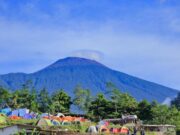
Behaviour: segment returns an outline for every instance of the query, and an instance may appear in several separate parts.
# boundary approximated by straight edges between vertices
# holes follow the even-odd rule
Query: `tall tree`
[[[51,106],[52,104],[51,99],[46,89],[44,88],[41,90],[40,91],[38,95],[38,102],[39,106],[38,104],[39,108],[39,111],[45,113],[43,112],[47,112],[50,113],[51,111]]]
[[[52,98],[52,102],[55,110],[54,110],[57,114],[57,112],[66,113],[70,111],[70,105],[72,104],[71,101],[71,97],[67,95],[68,94],[63,91],[65,90],[58,90],[60,91],[55,91],[57,92],[53,93]]]
[[[143,101],[139,102],[138,107],[138,117],[145,122],[147,122],[151,120],[152,119],[152,115],[151,104],[146,100],[141,100]]]
[[[88,110],[91,102],[92,98],[90,91],[91,90],[85,89],[84,90],[81,86],[77,86],[74,91],[74,95],[73,104],[77,106],[79,109],[80,110],[85,112],[86,114]]]
[[[32,90],[30,92],[30,99],[29,100],[30,104],[30,108],[29,109],[35,112],[36,112],[40,111],[38,110],[39,106],[38,101],[38,96],[37,92],[33,87]]]
[[[18,90],[14,91],[11,95],[11,100],[10,107],[14,109],[20,108],[21,106],[21,105],[18,100],[19,100],[19,95],[20,91]]]
[[[137,103],[136,99],[135,99],[127,93],[121,93],[123,94],[119,94],[118,101],[118,106],[120,109],[121,115],[124,114],[135,114],[137,110],[138,103]]]
[[[170,122],[169,117],[169,113],[170,115],[171,111],[169,107],[165,105],[159,105],[152,108],[152,120],[148,120],[152,123],[155,124],[169,124]]]
[[[171,103],[172,106],[175,106],[180,112],[180,91],[177,96]]]
[[[109,116],[112,117],[112,113],[116,110],[112,110],[114,109],[112,105],[112,102],[108,101],[104,96],[103,94],[98,94],[96,98],[91,102],[91,106],[89,108],[89,113],[94,116],[92,117],[95,118],[97,121],[105,118],[109,118]]]
[[[107,83],[108,92],[110,95],[112,103],[113,101],[115,111],[115,115],[116,114],[118,115],[115,117],[119,117],[123,114],[129,114],[136,113],[138,103],[137,102],[134,98],[127,93],[122,93],[116,86],[109,82],[110,83]]]
[[[0,106],[1,108],[4,107],[4,106],[9,104],[10,100],[11,93],[7,90],[1,87],[0,88]]]

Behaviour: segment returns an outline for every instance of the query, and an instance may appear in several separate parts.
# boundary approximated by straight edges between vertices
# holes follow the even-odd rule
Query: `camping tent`
[[[0,117],[0,124],[2,125],[7,123],[7,121],[6,117],[1,114]]]
[[[53,123],[52,125],[51,120],[47,119],[42,119],[44,118],[40,119],[37,123],[37,126],[53,126]]]
[[[90,126],[88,129],[88,133],[95,134],[99,133],[98,132],[96,126]]]
[[[8,117],[12,120],[21,120],[22,118],[15,115],[13,115]]]
[[[109,124],[109,122],[105,121],[101,121],[97,124],[102,126],[105,125],[103,126],[108,126]]]
[[[10,112],[9,116],[18,116],[19,112],[18,110],[12,110],[14,111]]]
[[[11,108],[5,108],[1,110],[0,111],[0,112],[7,115],[11,112]]]
[[[64,114],[60,113],[56,113],[58,114],[55,116],[60,117],[65,117]]]
[[[129,129],[126,127],[122,127],[120,131],[120,133],[122,133],[127,134]]]
[[[99,130],[100,132],[109,133],[109,129],[104,125],[100,125]]]
[[[29,111],[29,110],[25,108],[21,109],[18,109],[19,115],[21,117],[22,117],[30,112]]]
[[[60,124],[61,123],[57,120],[51,120],[51,123],[55,126],[59,126]]]
[[[42,118],[50,115],[47,113],[43,113],[40,115],[40,118]]]
[[[31,112],[30,115],[33,117],[31,118],[35,118],[34,119],[38,117],[38,113]]]
[[[10,112],[8,116],[16,116],[23,117],[25,115],[29,113],[29,109],[23,108],[19,109],[18,109],[11,111],[13,112]]]
[[[29,114],[26,114],[22,117],[25,119],[33,119],[33,116]]]
[[[62,125],[71,125],[71,122],[66,120],[65,119],[62,123]]]

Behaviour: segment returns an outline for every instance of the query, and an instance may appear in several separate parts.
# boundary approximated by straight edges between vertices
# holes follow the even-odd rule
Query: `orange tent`
[[[22,118],[15,115],[8,117],[12,120],[18,120],[22,119]]]
[[[120,133],[124,133],[124,134],[128,133],[128,131],[129,129],[125,127],[123,127],[120,129]]]

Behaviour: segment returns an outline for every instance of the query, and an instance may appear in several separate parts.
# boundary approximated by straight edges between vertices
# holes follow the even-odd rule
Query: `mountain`
[[[177,95],[178,91],[164,86],[137,78],[124,73],[113,70],[95,61],[87,59],[74,57],[70,57],[63,59],[59,60],[51,65],[39,71],[30,74],[20,73],[12,73],[4,75],[0,75],[0,85],[11,90],[21,89],[23,84],[30,80],[32,81],[32,85],[38,90],[45,88],[51,93],[54,91],[63,88],[68,94],[72,95],[74,89],[79,83],[83,88],[87,88],[91,90],[92,94],[96,94],[100,92],[106,92],[106,83],[111,82],[118,88],[123,92],[127,92],[138,100],[146,99],[150,101],[155,100],[162,103],[164,101],[168,98],[173,98]]]

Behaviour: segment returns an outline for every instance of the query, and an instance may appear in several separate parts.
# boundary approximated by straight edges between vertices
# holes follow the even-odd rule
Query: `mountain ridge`
[[[123,92],[127,92],[138,100],[146,99],[150,101],[155,100],[159,102],[163,102],[166,98],[172,98],[176,95],[178,91],[174,89],[148,81],[114,70],[96,61],[83,58],[75,57],[66,57],[68,58],[61,59],[46,67],[36,72],[28,74],[24,73],[13,73],[2,75],[0,75],[0,85],[7,88],[11,90],[16,90],[21,88],[26,81],[31,80],[34,87],[38,90],[45,88],[51,93],[58,89],[64,89],[68,94],[72,95],[74,89],[79,83],[84,88],[90,89],[93,94],[96,94],[100,92],[105,92],[106,88],[106,82],[112,82],[118,88]]]

